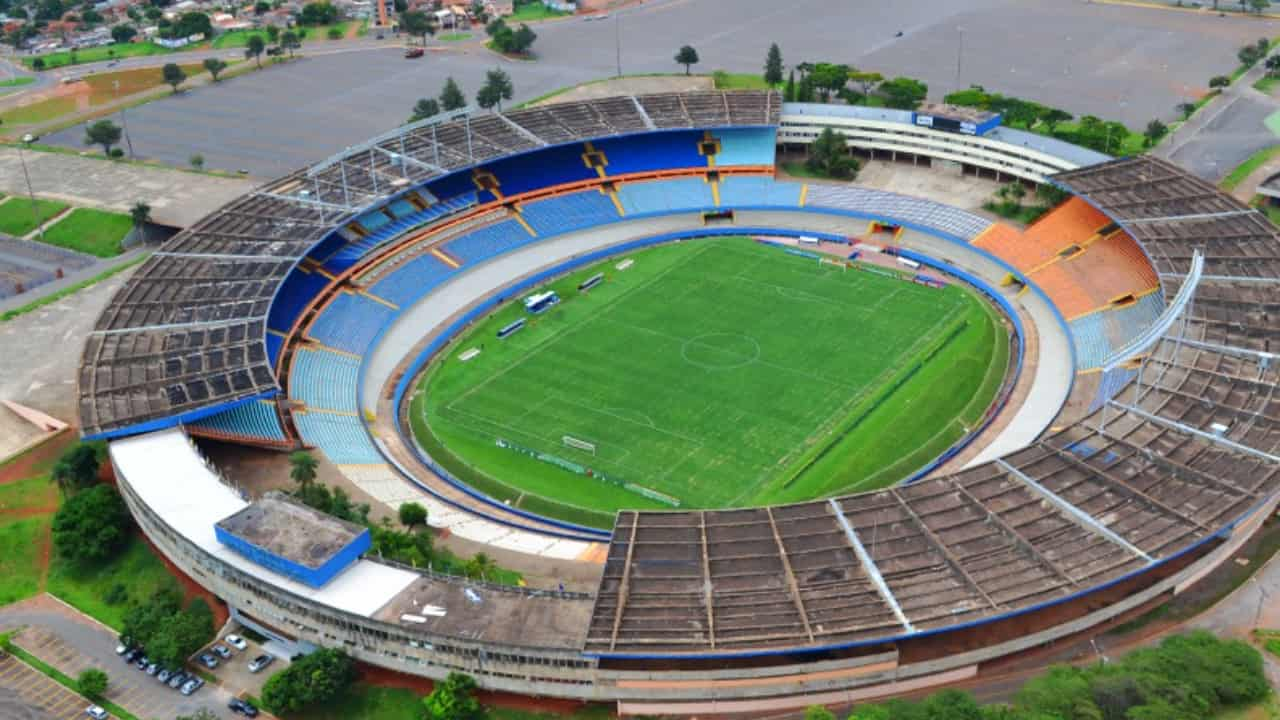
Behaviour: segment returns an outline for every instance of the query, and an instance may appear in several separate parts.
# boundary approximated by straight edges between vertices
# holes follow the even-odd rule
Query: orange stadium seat
[[[1083,246],[1101,230],[1109,224],[1108,218],[1083,200],[1073,197],[1039,219],[1020,234],[1012,228],[998,224],[975,240],[974,244],[998,255],[1023,272],[1031,272],[1053,261],[1065,250],[1074,246]],[[1007,228],[997,232],[996,227]]]
[[[1032,275],[1033,281],[1047,293],[1068,320],[1105,306],[1119,298],[1142,295],[1158,286],[1157,274],[1132,238],[1122,231],[1116,231],[1090,244],[1079,254],[1045,266]]]

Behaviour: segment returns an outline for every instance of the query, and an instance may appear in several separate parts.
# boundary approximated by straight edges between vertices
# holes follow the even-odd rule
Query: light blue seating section
[[[354,265],[370,252],[409,230],[454,213],[460,212],[476,204],[476,193],[472,192],[446,199],[423,210],[414,212],[386,225],[382,226],[379,230],[343,247],[324,263],[324,268],[334,273],[339,273]]]
[[[356,222],[369,232],[373,232],[392,221],[389,217],[379,209],[360,216]]]
[[[403,198],[401,198],[391,203],[388,208],[397,219],[414,214],[420,210],[414,204]]]
[[[268,313],[268,327],[287,333],[307,304],[315,298],[329,283],[329,279],[318,273],[308,272],[295,268],[289,274],[279,288]]]
[[[276,334],[268,332],[266,335],[266,347],[269,365],[273,368],[275,367],[284,342],[283,338]]]
[[[1106,311],[1099,311],[1070,321],[1069,326],[1075,350],[1076,362],[1076,370],[1080,371],[1099,367],[1114,349],[1108,341],[1102,316]]]
[[[773,166],[775,161],[776,141],[776,131],[772,128],[732,128],[714,131],[714,136],[720,140],[720,151],[715,158],[716,167],[742,165],[764,165]]]
[[[697,152],[704,135],[701,130],[681,130],[677,131],[651,132],[638,137],[622,137],[593,141],[593,147],[604,154],[606,163],[605,172],[611,176],[668,169],[708,167],[707,158]]]
[[[356,398],[360,361],[356,359],[331,352],[303,347],[294,353],[290,375],[290,397],[306,404],[308,409],[318,408],[353,413],[357,412]]]
[[[716,207],[709,184],[703,178],[681,178],[654,182],[628,183],[622,185],[618,191],[618,196],[627,215],[631,215],[678,210],[695,210]]]
[[[396,314],[395,310],[365,297],[344,292],[336,295],[334,299],[324,310],[310,328],[309,335],[321,344],[361,356],[368,348],[381,328]]]
[[[1165,308],[1163,294],[1158,291],[1139,297],[1136,303],[1120,308],[1103,311],[1104,331],[1111,345],[1117,348],[1123,347],[1128,341],[1137,336],[1153,324]]]
[[[1138,369],[1114,368],[1113,370],[1103,373],[1098,390],[1088,409],[1089,413],[1097,411],[1109,400],[1114,397],[1131,381],[1138,375]]]
[[[474,263],[517,248],[536,240],[516,220],[505,220],[479,229],[449,241],[444,245],[444,250],[465,263]]]
[[[778,182],[771,178],[760,176],[727,176],[720,179],[720,198],[722,207],[749,207],[756,206],[799,207],[802,188],[800,183]]]
[[[455,270],[429,253],[425,253],[408,261],[385,276],[368,288],[368,292],[404,308],[429,292],[447,278]]]
[[[376,464],[384,461],[369,438],[359,417],[319,412],[298,412],[293,415],[294,422],[304,442],[321,450],[334,464]]]
[[[241,404],[229,410],[189,423],[190,426],[234,436],[271,441],[282,442],[287,439],[281,426],[274,402],[253,400]]]
[[[619,220],[620,217],[610,197],[594,189],[584,191],[533,202],[522,206],[521,212],[525,220],[541,235],[550,235],[577,230]]]

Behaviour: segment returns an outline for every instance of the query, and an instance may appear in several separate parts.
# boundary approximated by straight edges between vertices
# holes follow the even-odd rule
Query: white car
[[[93,718],[93,720],[109,720],[110,716],[108,712],[101,707],[94,705],[87,708],[85,712],[88,717]]]
[[[247,647],[247,642],[240,636],[232,634],[225,637],[224,642],[229,646],[234,648],[239,651],[244,651]]]

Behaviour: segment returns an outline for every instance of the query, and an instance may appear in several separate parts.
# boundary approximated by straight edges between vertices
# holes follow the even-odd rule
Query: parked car
[[[125,654],[122,657],[124,662],[132,664],[142,655],[142,651],[136,648],[127,650]]]
[[[129,652],[130,648],[123,643],[119,643],[115,649],[115,653],[119,656],[124,656]]]
[[[242,637],[232,634],[227,636],[223,639],[225,643],[238,651],[243,651],[247,649],[247,642]]]
[[[203,653],[198,657],[199,662],[209,669],[216,669],[218,666],[218,660],[212,655],[208,653]]]
[[[212,647],[211,651],[223,659],[227,659],[231,657],[231,651],[226,647],[220,644]]]
[[[159,669],[159,665],[153,662],[148,664],[145,670],[146,674],[150,676],[154,676],[158,673]]]
[[[178,671],[172,676],[168,682],[169,687],[173,689],[179,689],[192,677],[183,671]]]
[[[140,670],[145,670],[151,663],[149,659],[144,655],[139,655],[135,663],[135,667]]]
[[[156,678],[159,682],[167,684],[173,673],[167,669],[162,669],[157,673]]]
[[[404,56],[406,59],[410,59],[423,57],[425,51],[421,48],[410,48],[406,50]]]
[[[274,659],[274,657],[268,654],[262,654],[253,659],[249,664],[248,668],[251,673],[257,673],[269,665]]]
[[[250,718],[258,716],[259,712],[251,703],[237,698],[232,698],[228,704],[229,709],[236,713],[242,714]]]
[[[110,717],[109,713],[101,707],[94,705],[86,709],[85,714],[94,720],[108,720]]]
[[[182,687],[180,691],[184,696],[189,696],[198,690],[203,686],[204,682],[200,677],[193,677],[186,682]]]

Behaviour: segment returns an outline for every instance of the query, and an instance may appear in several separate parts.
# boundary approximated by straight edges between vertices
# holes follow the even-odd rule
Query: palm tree
[[[493,560],[483,552],[479,552],[468,561],[467,561],[465,570],[467,576],[473,579],[487,580],[489,575],[496,569],[496,564]]]
[[[131,208],[130,213],[133,227],[145,245],[146,239],[146,226],[151,220],[150,212],[151,208],[146,202],[139,201]]]
[[[305,495],[310,488],[312,482],[316,479],[318,462],[309,452],[300,450],[292,453],[289,458],[291,468],[290,476],[299,486],[300,491]]]

